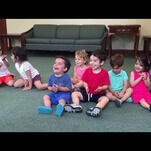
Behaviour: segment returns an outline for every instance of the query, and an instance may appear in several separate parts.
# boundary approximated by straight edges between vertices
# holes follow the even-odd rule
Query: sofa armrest
[[[22,40],[22,45],[25,46],[26,40],[26,38],[30,38],[33,37],[33,27],[27,31],[26,31],[22,33],[21,32]]]
[[[104,34],[102,38],[101,45],[101,50],[105,52],[107,44],[107,40],[108,30],[106,27],[106,32],[105,30]]]

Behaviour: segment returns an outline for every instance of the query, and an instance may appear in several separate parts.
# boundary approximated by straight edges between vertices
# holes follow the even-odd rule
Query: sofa
[[[74,25],[66,25],[46,24],[34,24],[33,27],[25,32],[21,33],[23,46],[28,50],[33,50],[37,51],[39,50],[44,51],[42,50],[53,51],[74,51],[84,49],[88,52],[90,52],[96,49],[104,50],[104,52],[106,48],[107,36],[107,29],[106,25],[101,24],[101,25]]]

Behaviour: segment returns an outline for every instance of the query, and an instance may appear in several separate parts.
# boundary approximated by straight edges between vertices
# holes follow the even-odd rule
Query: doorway
[[[7,24],[6,19],[0,19],[0,34],[7,34]],[[4,50],[3,51],[7,50],[7,47],[8,43],[6,39],[0,39],[0,45],[1,49],[3,47]]]

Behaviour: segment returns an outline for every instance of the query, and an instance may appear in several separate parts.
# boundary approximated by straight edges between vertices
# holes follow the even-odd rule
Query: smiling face
[[[66,73],[64,72],[68,69],[65,67],[65,61],[61,58],[57,58],[55,61],[55,62],[53,66],[53,70],[56,75],[62,75],[64,73]]]
[[[144,66],[142,62],[138,60],[137,60],[134,66],[134,67],[136,71],[136,72],[140,73],[144,71]]]
[[[79,67],[81,67],[85,65],[86,61],[81,57],[77,55],[75,55],[75,64]]]
[[[94,72],[95,71],[100,70],[102,66],[104,63],[104,61],[100,62],[100,61],[96,56],[92,55],[90,57],[90,63],[89,61],[90,66]]]

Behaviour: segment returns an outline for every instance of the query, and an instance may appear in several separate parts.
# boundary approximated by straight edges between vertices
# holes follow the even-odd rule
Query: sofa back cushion
[[[80,32],[80,39],[102,39],[102,36],[103,38],[105,31],[106,33],[106,26],[104,25],[81,25]]]
[[[54,24],[49,25],[51,24],[46,24],[40,25],[36,24],[35,26],[34,24],[33,30],[34,34],[33,32],[34,36],[34,38],[55,38],[56,37],[56,33],[57,25],[52,25]]]
[[[80,25],[58,25],[56,36],[57,39],[79,39],[80,31]]]

